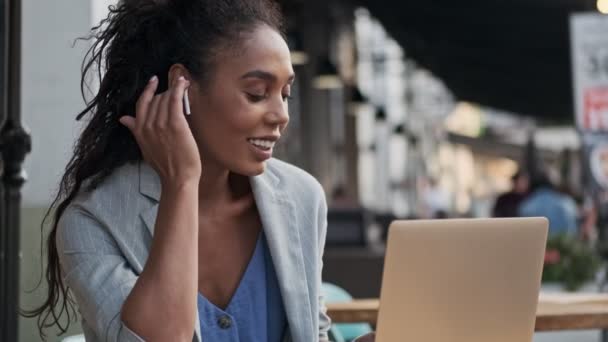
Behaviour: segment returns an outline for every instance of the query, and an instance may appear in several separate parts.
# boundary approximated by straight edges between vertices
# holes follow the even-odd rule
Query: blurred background
[[[543,287],[557,291],[602,291],[605,281],[603,261],[608,254],[605,242],[608,237],[608,15],[608,0],[470,0],[458,2],[443,0],[410,1],[398,0],[281,0],[287,23],[286,34],[297,76],[290,104],[290,126],[275,155],[312,173],[323,185],[330,205],[324,279],[345,289],[356,298],[378,297],[388,225],[393,219],[523,216],[548,216],[552,224]],[[4,29],[3,107],[10,113],[1,132],[4,160],[3,225],[9,227],[1,238],[3,251],[20,251],[19,259],[3,259],[4,264],[20,265],[20,274],[5,266],[0,283],[9,284],[11,275],[19,274],[18,304],[25,309],[41,302],[44,285],[34,291],[41,277],[41,224],[81,126],[74,118],[84,105],[80,93],[80,64],[91,42],[75,41],[106,16],[110,0],[3,1]],[[537,334],[535,341],[608,341],[600,331]],[[39,341],[35,320],[19,318],[19,341]],[[18,131],[16,142],[24,156],[25,184],[19,158],[10,156],[6,135]],[[21,208],[11,207],[7,199],[21,190]],[[9,55],[8,47],[20,47],[20,54]],[[80,333],[76,323],[67,335]],[[27,154],[28,133],[31,140],[31,152]],[[2,294],[10,293],[10,285],[4,285]]]

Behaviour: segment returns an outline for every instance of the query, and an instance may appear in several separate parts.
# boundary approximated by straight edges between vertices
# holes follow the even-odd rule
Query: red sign
[[[608,130],[608,87],[597,87],[593,88],[584,89],[584,103],[582,128],[585,130],[590,130],[595,131],[600,130],[604,131]]]

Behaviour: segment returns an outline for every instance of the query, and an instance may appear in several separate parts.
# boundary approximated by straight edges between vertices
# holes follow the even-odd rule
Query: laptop
[[[390,225],[385,262],[375,342],[532,342],[548,229],[548,220],[544,218],[508,218],[504,219],[475,219],[395,221]]]

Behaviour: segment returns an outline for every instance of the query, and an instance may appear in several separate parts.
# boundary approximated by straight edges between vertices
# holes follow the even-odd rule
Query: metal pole
[[[26,180],[26,174],[22,167],[25,156],[31,151],[31,137],[21,124],[20,105],[21,19],[21,0],[2,0],[0,10],[2,21],[2,37],[1,48],[2,53],[0,81],[0,121],[3,125],[0,131],[0,150],[1,154],[0,173],[1,177],[0,194],[0,275],[0,341],[18,341],[18,325],[20,246],[20,224],[21,188]]]

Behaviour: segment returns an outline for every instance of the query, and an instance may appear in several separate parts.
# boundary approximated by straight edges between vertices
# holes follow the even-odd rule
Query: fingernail
[[[181,81],[185,80],[184,76],[181,76],[177,79],[180,81]]]
[[[158,78],[157,77],[155,74],[154,77],[153,75],[149,81],[150,83],[155,82],[156,82]]]

